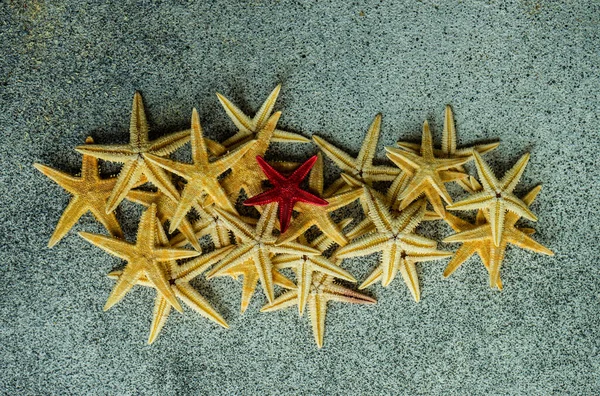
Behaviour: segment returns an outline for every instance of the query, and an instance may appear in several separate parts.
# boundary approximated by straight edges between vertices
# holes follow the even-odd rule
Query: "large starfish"
[[[506,247],[508,243],[539,253],[552,256],[554,252],[529,237],[535,232],[532,228],[514,226],[521,216],[512,212],[507,213],[504,219],[504,223],[499,246],[495,246],[492,223],[486,221],[494,218],[490,216],[484,216],[485,211],[479,210],[476,224],[471,224],[451,215],[447,220],[458,233],[442,240],[447,243],[458,242],[463,243],[444,271],[444,277],[448,277],[453,272],[474,253],[478,253],[489,272],[491,287],[497,286],[501,290],[502,284],[499,274]],[[523,198],[522,202],[528,206],[532,203],[542,187],[538,186],[533,189]]]
[[[76,223],[82,215],[89,211],[93,214],[96,219],[101,222],[111,235],[122,238],[123,233],[114,213],[106,213],[105,209],[107,201],[116,182],[116,178],[103,179],[100,177],[97,158],[87,155],[83,155],[81,173],[81,177],[76,177],[38,163],[34,163],[35,168],[73,195],[69,203],[58,222],[57,226],[48,243],[49,248],[55,246]],[[93,139],[89,136],[86,140],[86,144],[93,144]],[[137,184],[143,184],[144,180]]]
[[[433,150],[431,133],[427,121],[424,121],[420,155],[396,148],[386,147],[387,155],[397,166],[403,169],[410,178],[406,186],[398,196],[401,202],[398,208],[402,210],[424,194],[432,205],[434,210],[443,217],[445,212],[441,197],[447,203],[451,204],[452,200],[445,187],[444,183],[462,178],[468,178],[467,174],[449,170],[467,162],[472,158],[464,157],[445,159],[435,158]]]
[[[188,306],[203,316],[225,328],[229,327],[223,318],[195,288],[191,286],[190,281],[205,271],[229,252],[234,246],[228,246],[198,257],[179,266],[175,260],[169,260],[164,268],[167,278],[175,295]],[[171,311],[172,304],[158,291],[155,298],[152,324],[147,344],[152,344],[160,333]],[[162,247],[171,247],[166,234],[161,226],[157,225],[157,235],[159,243]],[[148,287],[155,287],[145,274],[138,279],[136,284]],[[124,271],[113,271],[107,275],[113,279],[119,279]]]
[[[329,205],[327,201],[307,191],[300,188],[300,184],[304,179],[316,161],[318,156],[312,157],[306,161],[288,177],[281,174],[267,163],[262,157],[258,156],[256,159],[260,167],[273,185],[273,188],[262,193],[245,200],[243,204],[247,206],[264,205],[274,202],[278,203],[278,210],[281,232],[285,233],[289,225],[291,218],[295,202],[302,202],[306,205],[317,206],[324,206]]]
[[[223,144],[230,148],[244,142],[252,137],[265,127],[267,121],[271,116],[277,98],[281,88],[280,83],[271,93],[252,119],[248,116],[221,94],[217,93],[217,97],[228,115],[238,129],[238,132],[233,136],[227,139]],[[272,142],[290,142],[307,143],[311,141],[304,137],[295,133],[284,131],[276,128],[273,132]]]
[[[233,251],[228,254],[224,259],[207,274],[208,278],[225,274],[232,268],[249,260],[253,261],[259,276],[265,294],[270,303],[274,298],[273,275],[270,254],[275,253],[283,253],[305,255],[318,255],[319,251],[310,247],[294,242],[289,242],[279,245],[274,245],[277,237],[273,235],[277,209],[275,204],[270,204],[265,207],[260,219],[253,229],[239,217],[219,208],[215,208],[223,220],[233,232],[241,240]]]
[[[415,262],[435,260],[451,256],[451,252],[437,250],[435,241],[415,234],[414,231],[424,217],[426,204],[423,200],[417,201],[395,216],[390,213],[387,205],[369,189],[365,187],[365,195],[369,210],[368,214],[376,227],[376,232],[365,235],[353,241],[336,252],[336,257],[343,258],[362,256],[382,251],[380,264],[359,288],[363,288],[381,279],[382,285],[385,287],[389,285],[399,270],[417,303],[420,298],[420,291]]]
[[[537,217],[531,212],[526,204],[512,193],[519,181],[524,171],[530,157],[528,153],[522,156],[517,162],[504,176],[500,182],[496,177],[488,166],[477,152],[473,152],[477,169],[484,191],[476,193],[465,199],[448,206],[448,210],[458,210],[487,209],[489,214],[489,221],[491,226],[494,245],[499,248],[502,238],[503,231],[505,227],[505,216],[507,211],[511,211],[518,215],[533,221],[537,221]]]
[[[156,222],[156,205],[152,204],[142,215],[138,227],[136,244],[132,244],[120,239],[84,232],[79,233],[83,238],[113,255],[126,260],[127,264],[108,298],[104,307],[105,311],[111,308],[114,304],[118,303],[140,278],[145,275],[154,286],[178,311],[182,312],[181,306],[177,300],[169,282],[167,275],[161,262],[198,256],[200,252],[181,249],[156,247],[156,227],[161,225]]]
[[[170,233],[175,230],[188,212],[199,200],[203,192],[209,195],[216,205],[233,213],[237,213],[236,209],[221,186],[218,177],[236,163],[252,146],[255,141],[251,141],[212,162],[209,159],[197,111],[194,107],[192,114],[191,140],[193,164],[186,164],[149,154],[147,160],[184,178],[188,181],[181,194],[181,199],[173,216],[170,220]]]
[[[183,131],[165,136],[150,142],[148,136],[149,129],[142,101],[141,95],[136,91],[133,101],[130,129],[130,144],[112,145],[88,145],[75,147],[78,152],[96,157],[104,160],[124,163],[111,194],[106,205],[106,213],[112,212],[124,198],[129,191],[135,186],[143,175],[160,190],[172,199],[177,201],[178,193],[167,174],[159,167],[147,161],[147,154],[154,154],[160,156],[169,155],[188,141],[190,137],[189,131]]]

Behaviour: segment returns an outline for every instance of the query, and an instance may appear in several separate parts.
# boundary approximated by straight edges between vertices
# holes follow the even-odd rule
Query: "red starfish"
[[[329,203],[327,201],[301,189],[299,185],[307,175],[317,159],[316,155],[310,158],[294,171],[289,177],[285,177],[268,164],[261,156],[257,156],[256,159],[263,172],[275,187],[271,189],[246,200],[242,203],[247,206],[263,205],[274,202],[278,202],[278,212],[281,229],[281,233],[284,233],[288,228],[291,218],[294,204],[298,201],[319,206],[325,206]]]

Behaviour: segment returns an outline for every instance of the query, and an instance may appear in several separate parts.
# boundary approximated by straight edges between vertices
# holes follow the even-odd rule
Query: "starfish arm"
[[[353,241],[347,245],[339,249],[336,253],[336,258],[347,258],[368,255],[380,251],[385,248],[385,244],[389,239],[388,235],[377,233],[373,233],[361,237]]]
[[[534,240],[529,236],[527,234],[516,229],[510,231],[512,232],[507,233],[506,240],[511,243],[521,248],[533,251],[542,254],[553,256],[554,254],[551,250],[539,243]]]
[[[380,165],[377,166],[373,166],[363,171],[363,176],[366,180],[375,181],[392,181],[403,171],[395,167]]]
[[[157,262],[153,262],[144,267],[144,272],[148,279],[148,280],[152,282],[159,293],[161,293],[174,308],[178,311],[182,313],[183,309],[177,299],[165,272],[163,266]]]
[[[218,213],[219,217],[228,227],[236,236],[240,237],[244,240],[250,240],[254,239],[254,230],[240,218],[240,217],[218,207],[214,207],[215,212]]]
[[[216,176],[220,175],[229,169],[241,159],[257,142],[257,140],[250,140],[241,146],[232,151],[227,154],[220,157],[216,160],[210,164],[210,170],[212,175],[216,177]]]
[[[299,134],[287,131],[284,131],[279,129],[275,129],[271,140],[272,142],[287,143],[310,143],[310,140],[303,136]]]
[[[490,238],[491,234],[490,227],[489,223],[481,226],[477,227],[464,231],[458,233],[445,238],[441,242],[448,243],[464,242],[477,241],[483,241]]]
[[[322,256],[314,256],[309,258],[313,271],[317,271],[333,276],[333,277],[355,283],[357,280],[348,271],[344,270],[340,267],[329,260]]]
[[[489,166],[482,158],[479,153],[475,152],[473,154],[478,173],[482,184],[486,190],[495,190],[500,187],[500,183],[497,179]]]
[[[99,208],[94,206],[90,206],[89,208],[92,213],[97,220],[102,224],[111,235],[118,238],[123,238],[123,233],[119,223],[114,212],[107,214],[104,207]]]
[[[467,221],[464,220],[450,213],[446,213],[444,219],[449,226],[457,233],[468,229],[473,227],[473,225]]]
[[[129,190],[125,198],[130,201],[136,203],[140,204],[144,206],[149,207],[152,203],[156,203],[158,200],[158,196],[160,193],[141,190]]]
[[[442,151],[447,154],[450,155],[454,154],[456,150],[456,132],[453,115],[451,107],[448,104],[445,108],[444,119],[444,124],[442,140]]]
[[[363,195],[363,190],[359,189],[355,189],[345,192],[341,193],[331,197],[327,198],[328,205],[327,206],[327,211],[330,212],[339,209],[348,205]]]
[[[323,233],[326,236],[332,241],[336,243],[340,246],[344,246],[348,243],[348,239],[345,236],[342,230],[329,216],[325,214],[321,217],[317,219],[317,226]]]
[[[78,193],[78,186],[82,180],[80,178],[72,176],[68,174],[38,163],[34,163],[34,167],[46,176],[62,187],[64,189],[72,194]]]
[[[255,269],[251,272],[244,273],[242,288],[241,301],[240,308],[240,312],[244,313],[247,309],[258,284],[259,278],[258,274]]]
[[[295,240],[313,225],[317,222],[317,219],[311,218],[301,213],[298,217],[295,218],[288,228],[284,233],[280,235],[275,244],[281,245],[280,244]]]
[[[105,304],[103,308],[104,312],[108,310],[117,303],[122,300],[126,293],[135,285],[137,280],[141,277],[142,273],[135,267],[129,263],[124,269],[121,275],[118,279]]]
[[[252,133],[255,126],[250,118],[247,116],[229,100],[219,93],[217,93],[218,100],[221,104],[229,117],[242,134],[244,136],[250,135]],[[227,146],[231,145],[231,142],[226,141],[223,145]]]
[[[530,158],[530,154],[527,153],[522,156],[512,168],[506,173],[500,182],[500,185],[503,191],[506,192],[511,193],[514,189],[518,183],[521,177]]]
[[[260,309],[260,312],[271,312],[283,309],[298,304],[298,290],[293,290],[283,294],[274,300],[273,302],[269,303]]]
[[[192,227],[191,235],[187,236],[187,230],[185,234],[184,233],[178,234],[171,238],[169,243],[171,247],[181,247],[185,246],[188,242],[190,238],[194,240],[197,244],[199,238],[210,233],[209,228],[213,225],[210,221],[206,219],[199,219]],[[182,231],[181,226],[178,230]],[[186,221],[182,221],[183,225]],[[189,224],[189,221],[186,222]],[[187,229],[187,225],[185,228]],[[201,251],[202,249],[198,250]]]
[[[323,139],[317,136],[313,136],[312,138],[315,143],[341,170],[346,172],[353,173],[355,169],[356,165],[356,160],[341,150],[329,143]]]
[[[234,245],[230,245],[222,248],[219,248],[207,254],[205,254],[183,264],[175,267],[172,271],[171,278],[187,282],[203,273],[214,264],[229,254],[234,247]]]
[[[134,245],[122,240],[112,237],[84,232],[79,232],[79,235],[94,245],[101,248],[106,251],[113,255],[126,260],[131,256],[131,252]]]
[[[360,304],[375,304],[376,300],[363,294],[347,288],[340,285],[332,284],[326,287],[323,293],[324,297],[328,300],[347,303]]]
[[[123,163],[135,160],[137,158],[137,154],[133,152],[130,144],[114,145],[85,144],[85,145],[77,146],[74,150],[84,155],[88,155],[108,161]]]
[[[191,131],[190,138],[192,153],[192,160],[194,164],[203,166],[207,166],[209,161],[207,149],[206,142],[203,135],[203,131],[196,108],[193,108],[192,112],[191,125]]]
[[[458,157],[472,156],[473,152],[476,151],[481,154],[484,154],[493,150],[497,148],[500,144],[500,142],[493,142],[495,143],[480,144],[472,146],[467,148],[457,149],[454,155]]]
[[[326,198],[331,196],[336,193],[339,193],[345,191],[344,188],[348,186],[347,185],[346,181],[341,177],[340,177],[334,181],[323,193],[322,196]]]
[[[491,248],[489,262],[489,267],[488,269],[490,277],[490,287],[493,288],[497,285],[500,279],[500,269],[505,253],[506,244],[502,242],[501,246],[495,246],[491,244]]]
[[[172,233],[178,228],[181,222],[185,219],[187,214],[197,200],[200,196],[203,190],[203,186],[195,180],[188,183],[184,188],[181,194],[181,197],[178,203],[175,211],[170,219],[170,223],[169,232]]]
[[[272,189],[268,190],[259,194],[246,199],[243,203],[246,206],[257,206],[264,205],[268,204],[272,202],[278,202],[281,196],[281,192],[277,187]]]
[[[180,232],[181,237],[182,236],[183,240],[189,242],[196,251],[202,252],[202,248],[197,237],[193,227],[187,218],[182,219],[182,220],[177,228]],[[174,247],[182,247],[183,245],[179,246],[171,245]]]
[[[180,280],[175,281],[175,288],[179,298],[190,307],[201,315],[225,328],[229,327],[228,325],[221,315],[211,306],[209,302],[188,283]]]
[[[269,180],[272,183],[277,186],[278,184],[283,183],[288,179],[282,175],[275,169],[261,156],[257,156],[256,159],[257,163]]]
[[[443,188],[446,197],[440,195],[438,191],[430,188],[425,189],[425,194],[428,200],[431,204],[434,210],[434,212],[438,214],[442,218],[445,216],[446,212],[441,198],[450,198],[445,188]]]
[[[321,152],[318,152],[316,156],[317,158],[310,173],[308,182],[309,188],[314,193],[319,196],[323,196],[324,187],[323,166],[323,160]]]
[[[270,260],[269,253],[263,249],[255,249],[253,253],[253,258],[263,289],[263,291],[269,302],[272,302],[274,299],[274,288],[272,272],[272,265]]]
[[[388,189],[386,196],[387,200],[395,206],[399,197],[403,190],[405,190],[409,182],[409,178],[407,172],[401,172],[394,180],[391,185]]]
[[[148,344],[152,344],[156,339],[160,333],[165,324],[172,307],[166,299],[158,292],[155,298],[155,303],[153,311],[153,318],[151,326],[148,340]]]
[[[234,214],[238,213],[234,205],[229,198],[227,194],[217,179],[213,180],[209,180],[206,186],[205,185],[205,190],[212,199],[214,201],[215,205]]]
[[[440,179],[442,183],[446,183],[454,181],[460,182],[461,181],[469,178],[469,175],[461,171],[449,171],[445,170],[447,171],[440,171],[439,174]],[[468,188],[471,188],[470,184]],[[473,192],[475,191],[471,191],[469,192]]]
[[[306,177],[317,160],[319,156],[315,155],[307,160],[298,167],[287,179],[290,183],[300,183]]]
[[[527,235],[532,235],[536,233],[535,229],[528,227],[518,227],[518,230],[526,234]]]
[[[154,256],[156,260],[162,262],[166,261],[183,259],[188,258],[199,256],[200,252],[194,250],[190,250],[175,248],[163,248],[154,250]]]
[[[278,204],[273,203],[269,203],[264,209],[259,220],[256,225],[255,230],[255,234],[261,238],[269,238],[272,236],[272,232],[275,225],[276,218],[275,216]]]
[[[272,112],[281,88],[281,84],[278,84],[269,95],[265,101],[257,112],[253,119],[254,124],[257,128],[261,128],[267,121]]]
[[[503,196],[505,204],[505,208],[510,211],[522,217],[524,217],[532,221],[537,221],[537,217],[532,213],[524,202],[511,194]]]
[[[309,246],[295,242],[287,242],[279,245],[270,246],[271,252],[276,253],[280,253],[296,255],[302,255],[313,256],[322,253],[318,250]]]
[[[140,146],[148,142],[148,135],[149,129],[141,95],[137,90],[134,95],[132,106],[132,111],[130,121],[130,145]]]
[[[418,275],[416,269],[415,263],[408,259],[409,260],[404,260],[404,264],[400,266],[399,270],[415,301],[419,303],[420,297],[420,291]]]
[[[81,216],[87,212],[88,206],[80,199],[74,196],[71,200],[61,216],[53,233],[48,243],[48,247],[52,247],[58,243],[77,222]]]
[[[421,146],[420,153],[423,158],[428,159],[432,159],[434,158],[432,138],[428,122],[424,120],[423,127]]]
[[[387,287],[392,281],[395,277],[398,270],[402,265],[403,260],[401,248],[396,243],[392,243],[384,249],[382,251],[381,263],[382,273],[381,282],[383,287]]]
[[[528,206],[530,206],[533,202],[541,190],[542,186],[538,185],[528,192],[522,199],[523,202]]]
[[[367,168],[371,165],[376,152],[376,149],[379,138],[381,123],[382,114],[380,113],[375,116],[375,117],[369,128],[367,133],[363,141],[363,144],[356,159],[357,169],[363,169]]]
[[[376,231],[376,228],[372,222],[370,218],[366,218],[363,220],[347,233],[346,236],[349,240],[353,240],[362,236]]]
[[[317,237],[311,242],[311,246],[322,252],[330,248],[334,243],[338,243],[340,246],[344,246],[349,242],[343,232],[343,229],[350,224],[354,220],[351,218],[346,218],[341,221],[337,225],[332,222],[335,227],[336,231],[329,230],[328,227],[319,226],[323,232],[322,234]],[[339,244],[336,239],[338,238],[341,243],[342,239],[346,241],[342,244]],[[335,236],[336,232],[339,236]]]
[[[133,161],[126,163],[120,171],[115,184],[106,204],[106,212],[109,213],[113,211],[125,197],[127,194],[133,187],[142,175],[143,167],[136,161]]]
[[[309,192],[304,190],[298,189],[295,193],[296,197],[295,197],[297,201],[302,202],[313,205],[320,206],[327,206],[329,202]]]
[[[444,277],[448,277],[461,265],[477,251],[477,244],[468,242],[462,245],[456,252],[444,270],[443,275]]]
[[[313,273],[310,265],[303,260],[296,268],[297,291],[298,293],[298,307],[299,315],[302,316],[307,303],[310,291],[313,275]]]
[[[163,168],[188,180],[191,178],[196,168],[196,165],[181,163],[167,158],[163,158],[156,155],[150,154],[144,154],[144,158],[149,162],[154,165]]]
[[[243,244],[239,245],[235,248],[214,267],[206,274],[207,279],[210,279],[216,276],[222,276],[226,274],[229,270],[238,265],[245,262],[253,257],[253,244]]]
[[[360,284],[358,288],[362,290],[374,284],[375,282],[380,281],[383,275],[383,267],[381,264],[376,267],[366,279]]]
[[[362,192],[369,209],[369,217],[379,232],[386,232],[391,229],[392,217],[388,209],[387,205],[382,202],[373,192],[372,190],[366,187],[363,187],[364,191]]]
[[[274,284],[287,289],[295,289],[298,287],[292,281],[283,275],[278,271],[274,270],[273,273],[273,280]]]
[[[281,254],[276,256],[271,259],[274,268],[279,269],[289,268],[296,267],[302,260],[301,256],[294,255],[288,254]]]
[[[400,241],[403,245],[404,249],[414,253],[429,252],[433,248],[435,249],[437,245],[437,242],[428,238],[416,234],[404,233],[399,236]]]
[[[418,252],[409,254],[407,258],[416,263],[418,262],[422,262],[438,260],[447,258],[453,255],[454,253],[449,251],[445,251],[433,249],[429,251]]]
[[[318,295],[310,299],[309,303],[309,307],[311,323],[313,330],[314,338],[318,348],[322,348],[323,344],[324,334],[325,328],[326,306],[327,302],[326,299]]]
[[[471,157],[455,157],[457,158],[441,159],[435,159],[436,163],[436,168],[439,172],[440,171],[446,170],[459,167],[459,166],[463,165],[471,160]]]
[[[210,236],[216,249],[218,248],[230,245],[231,244],[231,240],[229,232],[227,228],[221,225],[217,225],[211,228]],[[240,238],[237,235],[236,238]]]
[[[446,209],[451,210],[467,210],[480,209],[488,207],[492,202],[494,198],[494,194],[488,191],[484,191],[472,195],[463,200],[453,203],[447,206]]]
[[[489,208],[489,220],[491,229],[492,237],[493,242],[496,247],[500,246],[501,241],[503,232],[505,227],[505,222],[506,208],[504,202],[500,200],[496,200]]]
[[[386,156],[395,164],[400,168],[411,175],[415,170],[425,164],[422,157],[414,153],[410,152],[404,150],[391,147],[385,147],[386,152]]]
[[[424,217],[426,210],[426,202],[423,200],[418,200],[410,205],[402,211],[398,217],[394,221],[394,228],[398,230],[403,232],[403,234],[407,235],[413,232],[416,228],[422,221]]]

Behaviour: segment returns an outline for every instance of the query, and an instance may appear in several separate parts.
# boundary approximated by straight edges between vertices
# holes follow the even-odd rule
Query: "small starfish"
[[[336,251],[336,257],[343,258],[362,256],[382,251],[380,265],[359,288],[364,288],[380,279],[384,287],[389,285],[399,269],[416,302],[420,300],[420,291],[415,262],[435,260],[450,256],[451,252],[440,251],[436,249],[437,242],[413,233],[424,217],[426,204],[423,200],[417,201],[396,216],[392,215],[383,201],[373,194],[370,189],[365,188],[365,198],[370,209],[368,213],[376,228],[376,232],[362,236]]]
[[[146,158],[153,163],[184,178],[188,181],[183,190],[176,212],[170,220],[170,232],[174,231],[194,204],[197,203],[203,192],[208,194],[216,205],[233,213],[238,213],[219,182],[218,177],[238,161],[251,148],[254,141],[250,141],[232,152],[220,157],[213,162],[209,162],[208,155],[197,111],[194,107],[192,114],[191,140],[193,164],[186,164],[149,154]]]
[[[497,286],[502,291],[502,284],[499,274],[501,264],[504,257],[505,250],[508,243],[539,253],[554,256],[553,252],[549,249],[535,241],[530,237],[535,231],[529,228],[514,226],[521,216],[512,212],[507,213],[505,218],[499,246],[495,246],[492,222],[485,222],[484,211],[480,210],[478,214],[478,219],[474,225],[453,216],[447,220],[458,233],[442,240],[447,243],[458,242],[464,242],[444,271],[444,277],[448,277],[465,261],[474,253],[478,253],[489,272],[491,287]],[[522,202],[528,206],[532,203],[542,187],[538,186],[533,189],[523,198]],[[490,216],[489,220],[494,218]]]
[[[217,93],[217,97],[228,115],[239,130],[235,135],[226,140],[223,144],[229,148],[234,147],[252,138],[264,128],[273,111],[273,108],[279,94],[281,87],[280,83],[271,93],[254,117],[250,118],[237,107],[221,94]],[[307,143],[311,141],[298,134],[285,131],[276,128],[273,132],[272,142],[288,142]]]
[[[462,178],[468,178],[468,175],[460,172],[451,171],[447,169],[455,168],[469,161],[471,157],[464,157],[448,159],[441,159],[434,156],[430,129],[427,121],[424,121],[420,155],[390,147],[385,147],[388,158],[405,171],[411,178],[404,190],[398,197],[401,202],[398,209],[402,210],[424,194],[432,205],[435,211],[443,217],[445,213],[444,207],[440,197],[447,203],[451,204],[452,200],[445,187],[444,183]]]
[[[225,328],[229,327],[223,318],[197,290],[191,286],[190,281],[205,271],[229,252],[234,246],[229,246],[198,257],[182,265],[178,265],[174,259],[167,262],[164,270],[174,293],[179,299],[201,315]],[[172,306],[168,300],[159,292],[157,292],[153,314],[153,319],[148,340],[148,344],[152,344],[156,339],[160,333],[171,311]],[[158,223],[157,228],[158,231],[157,236],[160,245],[167,248],[171,247],[164,229]],[[154,285],[145,274],[138,279],[136,284],[154,288]],[[108,274],[109,278],[115,279],[119,279],[124,271],[114,271]]]
[[[292,215],[294,204],[297,202],[303,202],[308,205],[323,206],[329,205],[327,201],[305,190],[302,190],[299,186],[317,160],[317,156],[313,156],[305,162],[288,177],[285,177],[272,167],[261,157],[257,156],[257,162],[274,187],[269,190],[245,200],[243,204],[247,206],[264,205],[274,202],[278,202],[278,210],[281,232],[285,233],[289,225]]]
[[[142,215],[139,223],[136,244],[132,244],[117,238],[113,238],[101,235],[84,232],[79,233],[83,238],[113,255],[124,259],[128,262],[111,293],[104,307],[105,312],[120,301],[142,275],[145,275],[154,286],[169,302],[176,309],[182,313],[182,309],[175,296],[161,262],[198,256],[200,252],[187,250],[170,248],[161,248],[156,246],[156,205],[152,204]]]
[[[269,302],[273,301],[274,295],[272,266],[270,254],[275,253],[283,253],[305,255],[318,255],[319,251],[310,247],[294,242],[289,242],[279,245],[274,245],[277,238],[273,233],[276,217],[276,204],[270,204],[265,207],[260,219],[254,229],[253,229],[239,217],[217,207],[214,210],[220,214],[221,218],[241,241],[232,252],[207,274],[207,279],[225,274],[232,268],[249,260],[253,261],[259,276],[265,294]]]
[[[167,156],[185,144],[190,138],[189,131],[184,131],[164,136],[151,142],[148,139],[148,125],[140,93],[136,92],[134,96],[130,127],[130,143],[122,145],[88,145],[76,147],[76,151],[108,161],[124,163],[111,194],[106,205],[106,213],[112,212],[124,198],[129,191],[135,186],[143,175],[160,190],[172,199],[177,200],[179,194],[166,173],[160,168],[146,160],[148,154],[154,154],[160,156]]]
[[[498,248],[500,245],[505,224],[505,219],[506,211],[510,211],[520,216],[536,222],[538,218],[529,210],[527,205],[512,193],[519,181],[525,169],[530,157],[528,153],[522,156],[513,167],[505,175],[500,182],[495,176],[488,165],[486,164],[478,153],[474,152],[475,163],[484,189],[484,191],[476,193],[465,199],[448,206],[448,210],[458,210],[487,209],[489,212],[490,222],[494,244]]]
[[[106,202],[116,182],[116,178],[101,179],[99,173],[98,160],[94,157],[87,155],[83,155],[81,177],[75,177],[41,164],[34,163],[34,167],[74,196],[63,213],[48,243],[49,248],[55,246],[76,223],[82,215],[89,211],[98,219],[112,236],[123,238],[123,233],[114,213],[105,213]],[[89,136],[86,140],[86,144],[93,144],[93,139]],[[143,184],[144,179],[138,184]]]

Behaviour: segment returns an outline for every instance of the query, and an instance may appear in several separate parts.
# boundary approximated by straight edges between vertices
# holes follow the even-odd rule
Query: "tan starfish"
[[[217,97],[228,115],[238,129],[238,133],[226,140],[223,144],[229,148],[234,147],[252,138],[264,128],[273,111],[274,106],[281,88],[280,83],[271,93],[252,119],[221,94],[217,93]],[[273,142],[288,142],[307,143],[311,141],[298,134],[277,129],[274,129],[272,139]]]
[[[420,155],[396,148],[386,147],[387,157],[411,177],[408,183],[398,197],[401,202],[398,209],[402,210],[422,195],[426,196],[436,212],[443,217],[445,212],[441,198],[447,203],[451,204],[452,200],[445,187],[444,183],[462,178],[468,178],[467,174],[449,170],[467,162],[472,158],[464,157],[447,159],[435,158],[433,151],[431,132],[427,121],[424,121]]]
[[[500,182],[496,177],[488,166],[477,152],[473,152],[477,169],[484,191],[476,193],[465,199],[448,206],[448,210],[461,210],[486,209],[489,214],[489,221],[492,228],[493,241],[496,247],[500,246],[505,223],[505,216],[507,211],[511,211],[520,216],[533,221],[537,221],[537,217],[529,210],[527,205],[512,193],[519,181],[525,169],[530,157],[528,153],[522,156],[517,162],[505,175]]]
[[[164,271],[174,293],[178,298],[195,311],[223,327],[228,328],[226,321],[196,289],[190,285],[190,281],[205,271],[229,252],[234,246],[228,246],[198,257],[179,266],[174,259],[161,264],[165,266]],[[152,324],[147,344],[152,344],[160,333],[171,311],[172,306],[161,292],[156,293]],[[157,227],[157,238],[160,245],[165,248],[172,247],[160,223]],[[155,288],[154,284],[150,281],[146,275],[142,275],[137,281],[138,285]],[[113,271],[107,275],[113,279],[119,279],[124,271]]]
[[[192,114],[191,140],[193,164],[186,164],[148,154],[147,159],[151,162],[188,180],[181,194],[181,199],[173,216],[170,220],[170,232],[174,231],[194,204],[198,202],[203,192],[207,193],[216,205],[233,213],[237,213],[233,203],[229,200],[218,179],[219,176],[230,168],[245,155],[255,142],[251,140],[233,151],[210,163],[197,111],[194,107]]]
[[[388,206],[369,189],[365,188],[365,195],[369,210],[368,214],[376,227],[376,232],[365,235],[353,241],[336,252],[336,257],[345,258],[363,256],[382,251],[380,264],[376,269],[359,288],[363,288],[381,279],[382,285],[385,287],[389,285],[399,270],[417,303],[420,298],[420,291],[415,262],[435,260],[451,256],[451,252],[440,251],[436,249],[437,243],[430,239],[418,235],[413,232],[423,219],[425,212],[425,202],[421,200],[415,202],[394,217],[390,212]]]
[[[349,242],[342,232],[331,218],[330,213],[351,203],[362,195],[362,189],[356,188],[349,191],[343,192],[331,197],[327,198],[328,206],[322,206],[311,205],[301,202],[297,202],[296,209],[300,214],[293,221],[287,231],[280,236],[277,241],[278,244],[293,240],[310,228],[311,226],[315,225],[325,234],[342,247]],[[317,160],[311,171],[309,178],[309,191],[322,198],[324,181],[323,174],[323,162],[321,153],[317,153]]]
[[[483,216],[485,212],[480,210],[475,225],[471,224],[454,216],[448,217],[448,221],[458,233],[442,240],[447,243],[458,242],[463,243],[444,271],[445,278],[451,274],[474,253],[478,253],[489,272],[491,287],[497,286],[501,291],[502,285],[499,274],[506,247],[508,243],[539,253],[552,256],[554,252],[535,241],[529,236],[536,231],[529,228],[515,226],[520,216],[513,212],[507,213],[504,222],[499,246],[495,246],[492,223],[488,220],[494,219],[492,216]],[[522,202],[528,206],[532,203],[542,187],[538,186],[533,189],[523,198]]]
[[[34,163],[34,167],[59,185],[73,196],[63,213],[48,243],[49,248],[55,246],[76,223],[82,215],[89,211],[100,221],[110,234],[116,237],[123,238],[123,233],[114,213],[105,213],[106,203],[116,182],[116,178],[101,179],[99,172],[98,161],[95,157],[83,154],[81,173],[81,177],[76,177],[38,163]],[[93,139],[89,136],[86,140],[86,144],[93,144]],[[143,184],[146,180],[141,180],[139,184]]]
[[[143,175],[160,190],[172,199],[177,201],[178,193],[169,176],[159,167],[147,161],[147,154],[154,154],[160,156],[167,156],[185,144],[190,138],[189,131],[183,131],[165,136],[150,142],[147,135],[149,130],[141,96],[137,91],[134,96],[130,127],[130,144],[112,145],[91,145],[79,146],[75,149],[81,153],[105,160],[124,163],[111,194],[106,205],[106,213],[112,212],[124,198],[129,191],[135,186]]]
[[[207,278],[226,274],[228,270],[251,259],[256,267],[264,292],[269,302],[273,301],[274,295],[272,266],[270,254],[275,253],[283,253],[305,255],[318,255],[319,251],[310,247],[294,242],[288,242],[278,245],[274,245],[277,238],[273,233],[277,211],[277,204],[267,204],[254,230],[239,217],[216,207],[215,209],[229,228],[241,241],[234,250],[207,274]]]
[[[178,311],[182,312],[181,306],[178,302],[172,289],[163,265],[159,264],[162,262],[198,256],[200,252],[173,248],[162,248],[156,246],[156,227],[161,225],[156,221],[156,205],[152,204],[142,215],[138,227],[136,244],[132,244],[120,239],[84,232],[79,233],[83,238],[113,255],[124,259],[128,262],[111,293],[104,307],[105,312],[120,301],[142,275],[145,275],[154,286]]]

